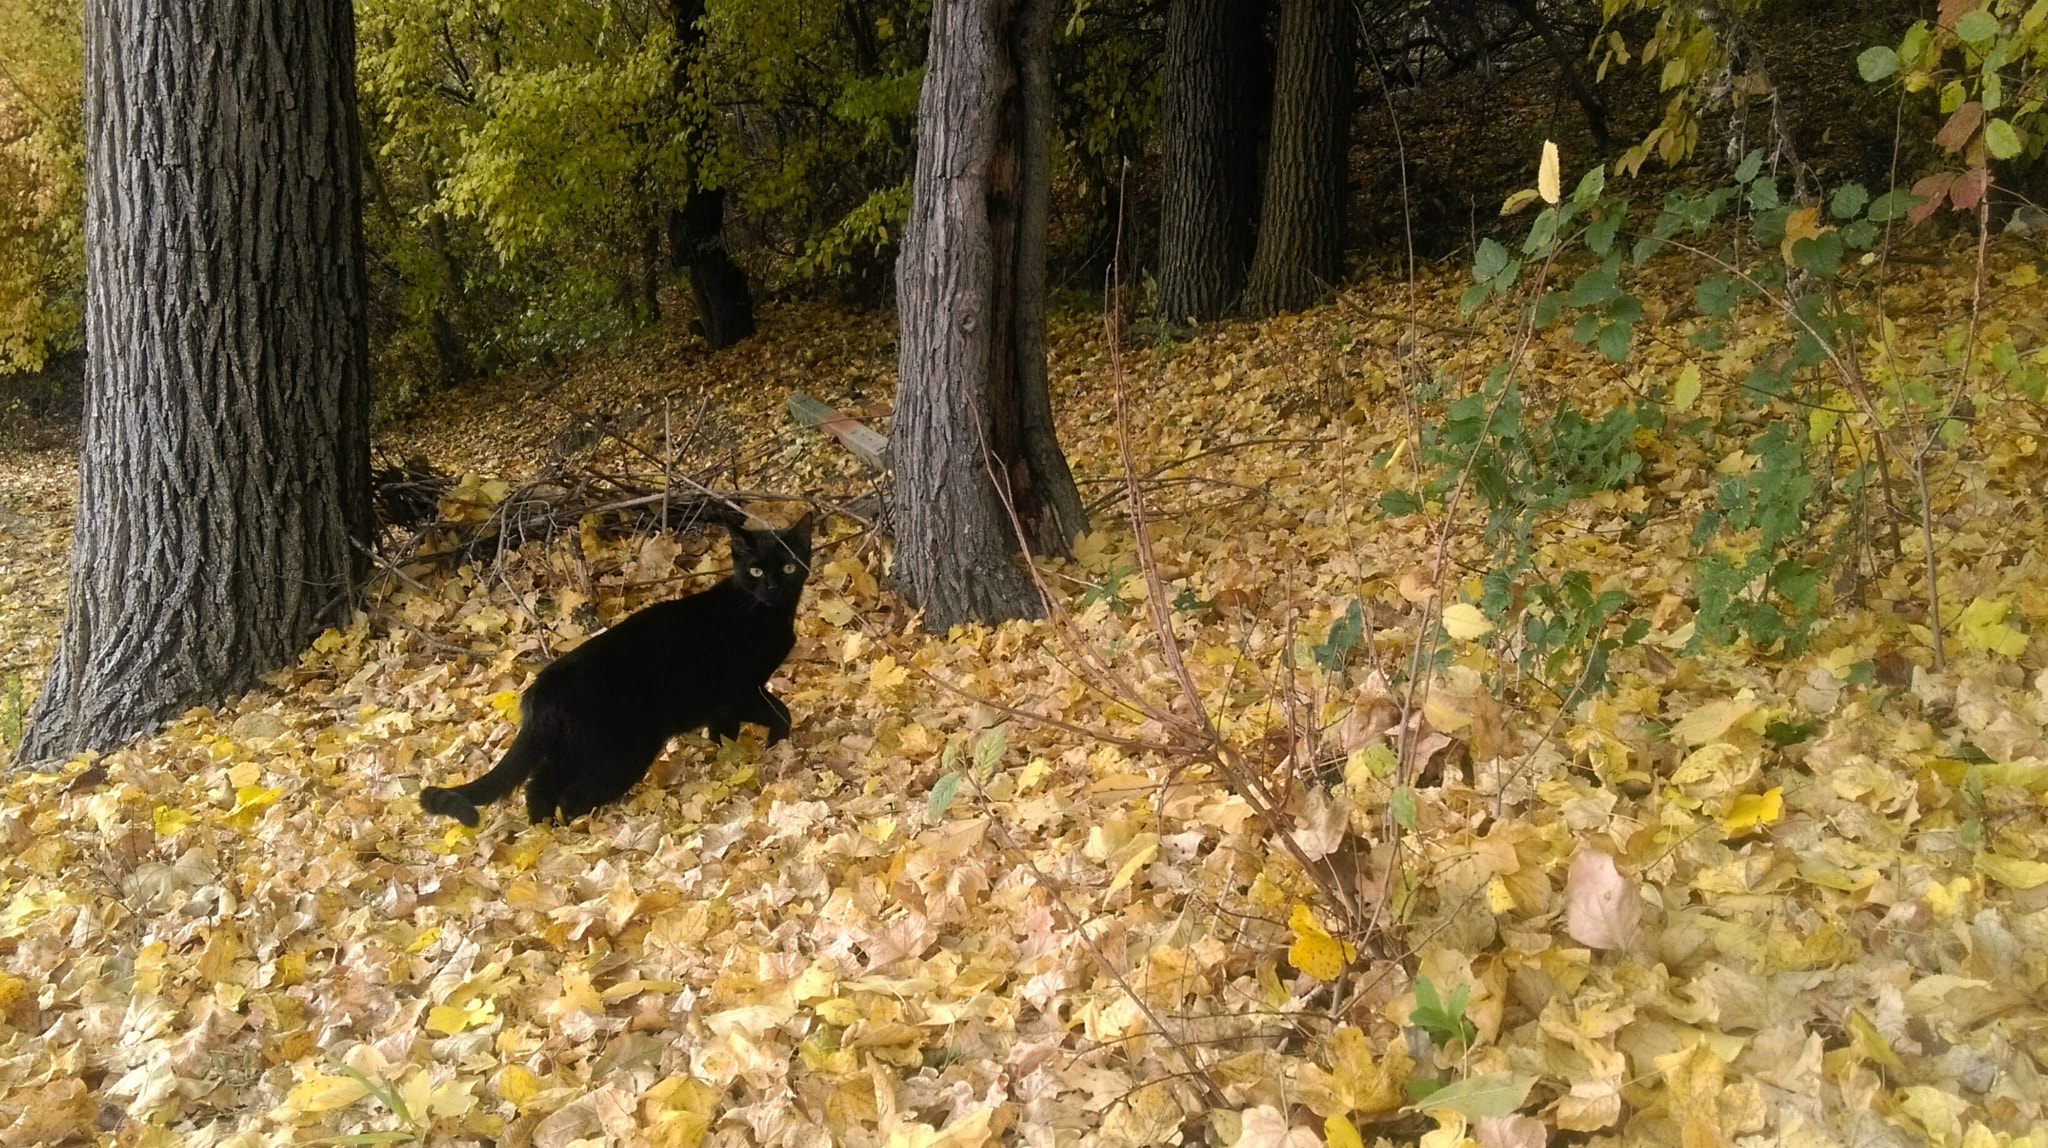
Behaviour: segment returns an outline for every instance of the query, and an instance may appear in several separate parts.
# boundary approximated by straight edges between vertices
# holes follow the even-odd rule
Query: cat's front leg
[[[752,694],[743,699],[733,710],[738,718],[764,726],[768,730],[767,744],[772,745],[788,737],[792,726],[791,712],[786,704],[772,694],[764,683]]]
[[[737,741],[739,735],[743,716],[733,711],[722,711],[706,725],[706,733],[712,742],[717,743],[723,740]]]

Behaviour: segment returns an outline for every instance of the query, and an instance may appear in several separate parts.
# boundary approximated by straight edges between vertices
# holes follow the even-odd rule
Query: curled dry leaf
[[[1523,1114],[1482,1118],[1474,1122],[1474,1137],[1482,1148],[1544,1148],[1548,1141],[1548,1130],[1541,1121]]]
[[[1620,874],[1611,855],[1590,849],[1579,853],[1572,862],[1565,885],[1567,934],[1574,940],[1596,950],[1624,947],[1631,940],[1639,923],[1641,911],[1634,884]]]
[[[1284,1114],[1270,1106],[1258,1106],[1245,1110],[1242,1115],[1242,1132],[1235,1144],[1235,1148],[1319,1148],[1321,1140],[1312,1129],[1290,1127]]]

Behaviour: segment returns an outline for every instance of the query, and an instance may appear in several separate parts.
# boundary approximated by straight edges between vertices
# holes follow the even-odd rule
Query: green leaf
[[[1895,73],[1899,66],[1899,56],[1890,46],[1878,45],[1869,48],[1859,55],[1857,63],[1860,76],[1867,82],[1877,82],[1887,78]]]
[[[2023,146],[2013,126],[2003,118],[1993,118],[1984,125],[1984,137],[1987,148],[1993,157],[2002,160],[2014,158],[2022,152]]]
[[[1597,198],[1604,189],[1605,177],[1605,169],[1603,164],[1595,164],[1584,175],[1574,191],[1572,198],[1575,204],[1582,206]]]
[[[1925,202],[1924,198],[1906,189],[1896,189],[1878,197],[1869,207],[1868,218],[1872,223],[1883,223],[1905,218],[1912,209]]]
[[[1868,191],[1859,183],[1852,182],[1838,189],[1831,200],[1830,209],[1835,218],[1839,220],[1849,220],[1857,216],[1869,202],[1870,198]]]
[[[1473,272],[1473,276],[1476,281],[1483,282],[1492,281],[1508,264],[1508,253],[1502,245],[1489,237],[1481,241],[1475,253]]]
[[[1597,338],[1597,344],[1603,355],[1612,362],[1619,363],[1626,359],[1632,337],[1633,324],[1627,322],[1615,321],[1606,323],[1601,329]]]
[[[1702,281],[1695,289],[1696,302],[1701,312],[1715,318],[1727,318],[1731,313],[1737,298],[1737,288],[1733,279],[1724,273]]]
[[[1791,250],[1794,264],[1809,273],[1821,278],[1832,278],[1839,269],[1843,251],[1843,246],[1839,235],[1831,231],[1817,236],[1796,240]]]
[[[999,725],[983,732],[974,745],[975,764],[979,775],[984,778],[988,777],[1007,751],[1007,730],[1005,726]]]
[[[1612,213],[1589,225],[1585,237],[1586,244],[1594,253],[1603,256],[1607,255],[1618,232],[1622,219],[1621,213]]]
[[[933,823],[941,821],[948,807],[956,795],[964,776],[961,771],[955,770],[944,775],[935,783],[927,803],[927,821]]]
[[[1417,822],[1417,804],[1413,788],[1406,785],[1395,787],[1390,799],[1390,811],[1396,823],[1405,829],[1413,831]]]
[[[1751,150],[1744,158],[1734,174],[1735,182],[1740,183],[1747,183],[1756,177],[1761,170],[1765,154],[1761,147]]]
[[[1992,39],[1998,35],[1999,27],[1997,19],[1988,11],[1980,9],[1965,14],[1956,21],[1954,29],[1959,38],[1970,44],[1979,44]]]
[[[1469,314],[1486,302],[1493,290],[1488,282],[1480,282],[1467,289],[1460,297],[1459,304],[1461,313]]]
[[[1473,1120],[1508,1116],[1517,1111],[1525,1102],[1536,1077],[1524,1074],[1499,1074],[1472,1077],[1455,1082],[1435,1091],[1409,1108],[1416,1109],[1448,1109]]]
[[[1390,490],[1382,493],[1379,497],[1380,512],[1389,517],[1396,517],[1420,512],[1423,507],[1420,497],[1412,492],[1404,490]]]
[[[1565,301],[1566,305],[1577,308],[1592,306],[1614,299],[1621,293],[1614,276],[1603,268],[1596,268],[1579,276]]]
[[[1343,669],[1352,650],[1359,645],[1363,635],[1364,625],[1359,599],[1353,598],[1346,612],[1334,620],[1323,642],[1314,647],[1312,651],[1316,662],[1326,670],[1333,673]]]

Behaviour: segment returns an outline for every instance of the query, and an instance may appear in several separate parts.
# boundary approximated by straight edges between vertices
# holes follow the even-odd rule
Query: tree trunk
[[[674,268],[687,269],[700,317],[702,335],[714,351],[731,345],[754,334],[753,302],[746,274],[731,257],[722,237],[725,202],[724,188],[707,188],[695,183],[685,190],[683,203],[668,213],[669,257]],[[690,87],[690,71],[696,65],[706,35],[700,23],[705,11],[705,0],[672,0],[670,10],[676,47],[671,82],[677,101],[686,100]]]
[[[193,704],[214,702],[295,656],[352,582],[373,529],[369,480],[367,357],[353,17],[349,0],[88,0],[85,22],[89,380],[68,611],[57,659],[33,710],[18,761],[38,762],[118,742]]]
[[[661,215],[658,208],[650,210],[640,231],[641,239],[638,298],[635,307],[635,319],[638,324],[649,326],[657,325],[661,318],[659,291],[664,267],[662,257],[663,228]]]
[[[1002,500],[1007,495],[1038,554],[1063,554],[1086,523],[1079,495],[1055,437],[1045,370],[1044,283],[1050,152],[1049,0],[943,0],[934,7],[928,64],[921,96],[913,200],[899,264],[900,367],[892,445],[895,474],[896,581],[908,599],[923,609],[926,628],[942,631],[958,622],[1039,616],[1036,588],[1013,560],[1015,534]]]
[[[1235,310],[1242,296],[1251,249],[1258,184],[1256,154],[1263,50],[1259,0],[1172,0],[1167,16],[1160,131],[1162,157],[1158,319],[1170,323],[1211,320]]]
[[[693,189],[683,207],[669,213],[670,254],[675,267],[687,268],[705,339],[713,350],[729,346],[755,333],[751,293],[745,272],[731,259],[722,238],[725,193],[722,188],[708,189]]]
[[[1276,65],[1271,152],[1267,165],[1256,249],[1246,291],[1245,308],[1252,315],[1268,315],[1309,305],[1336,283],[1342,273],[1348,201],[1349,106],[1353,72],[1354,22],[1350,0],[1284,0]]]
[[[453,254],[446,218],[437,211],[426,226],[429,245],[435,256],[440,290],[429,317],[431,339],[435,347],[443,385],[452,385],[467,381],[475,376],[476,372],[466,343],[450,317],[450,310],[462,299],[463,277]]]

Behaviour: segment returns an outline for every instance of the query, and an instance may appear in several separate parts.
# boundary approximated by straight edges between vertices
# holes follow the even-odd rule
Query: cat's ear
[[[810,540],[817,512],[813,510],[807,512],[792,525],[779,532],[784,539],[793,542],[806,543]]]
[[[755,548],[755,543],[750,533],[741,522],[727,520],[724,524],[728,533],[731,551],[736,556],[750,552]]]

